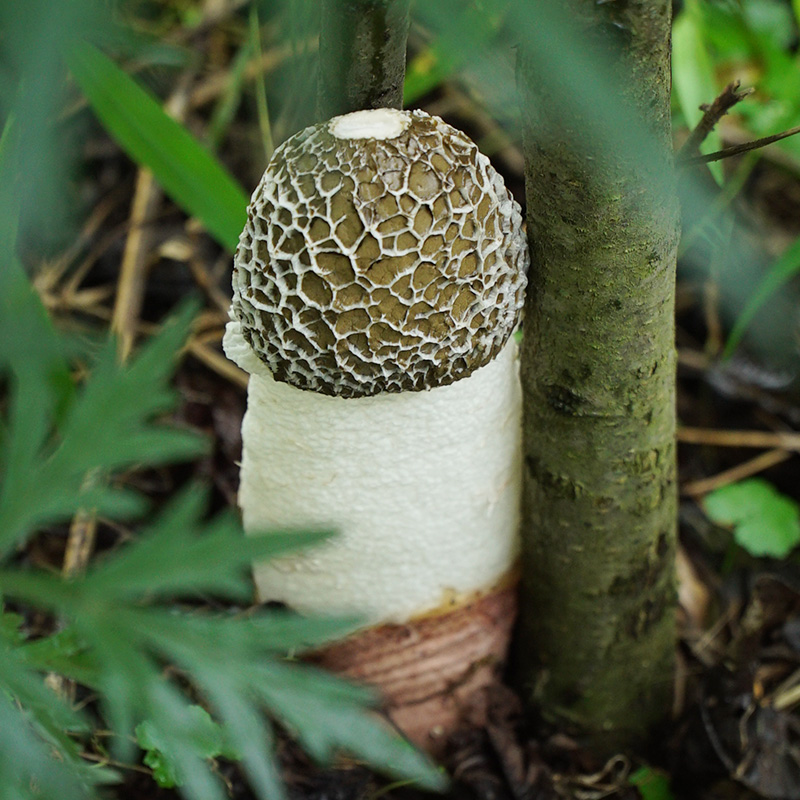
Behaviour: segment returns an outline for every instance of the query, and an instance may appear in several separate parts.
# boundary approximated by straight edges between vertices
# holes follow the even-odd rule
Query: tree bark
[[[317,116],[320,121],[352,111],[385,107],[402,108],[410,0],[321,0],[320,69],[318,83]]]
[[[525,472],[523,540],[523,593],[518,660],[526,693],[548,716],[590,737],[601,751],[635,744],[666,711],[671,694],[675,628],[674,554],[676,535],[675,448],[674,271],[678,233],[670,132],[670,0],[630,0],[600,4],[592,0],[542,0],[519,55],[525,138],[527,221],[532,260],[524,322],[522,354]]]

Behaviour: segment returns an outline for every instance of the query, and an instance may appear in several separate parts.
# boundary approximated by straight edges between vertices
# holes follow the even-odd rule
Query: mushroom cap
[[[232,317],[240,322],[244,338],[277,379],[301,389],[345,397],[427,389],[459,380],[496,357],[513,331],[522,305],[527,257],[520,210],[489,161],[465,134],[423,111],[404,112],[382,109],[356,112],[307,128],[277,148],[252,198],[234,262]]]

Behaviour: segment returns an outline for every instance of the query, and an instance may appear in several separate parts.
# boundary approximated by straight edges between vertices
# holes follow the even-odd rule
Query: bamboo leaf
[[[67,57],[71,72],[103,124],[124,150],[138,163],[149,168],[164,189],[177,204],[201,221],[213,237],[225,248],[234,250],[246,219],[247,196],[222,165],[212,156],[178,123],[166,114],[155,97],[141,87],[112,61],[88,43],[82,43],[69,50]]]

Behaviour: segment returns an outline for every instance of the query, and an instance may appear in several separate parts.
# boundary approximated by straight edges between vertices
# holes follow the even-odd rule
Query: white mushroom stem
[[[252,374],[248,392],[248,407],[242,430],[243,444],[239,499],[248,533],[278,528],[328,528],[339,533],[334,540],[312,551],[258,566],[254,574],[261,599],[282,601],[304,613],[359,613],[369,622],[402,622],[437,609],[449,608],[501,582],[513,567],[517,554],[520,400],[516,346],[512,339],[495,359],[460,381],[429,390],[344,399],[306,391],[276,381],[241,336],[238,322],[231,321],[225,334],[226,354]]]

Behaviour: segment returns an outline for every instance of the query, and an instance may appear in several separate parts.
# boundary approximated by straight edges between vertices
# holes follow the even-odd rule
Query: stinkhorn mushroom
[[[248,219],[235,257],[231,314],[224,342],[227,355],[251,375],[244,423],[239,499],[245,530],[331,528],[339,535],[313,551],[256,566],[255,578],[260,600],[282,601],[299,612],[359,613],[370,626],[319,655],[323,664],[382,688],[390,716],[415,742],[431,745],[430,737],[452,728],[469,697],[486,684],[503,657],[513,619],[520,472],[520,395],[514,331],[522,302],[527,254],[518,207],[489,161],[463,133],[427,113],[382,109],[350,113],[299,132],[276,150],[248,208]]]

